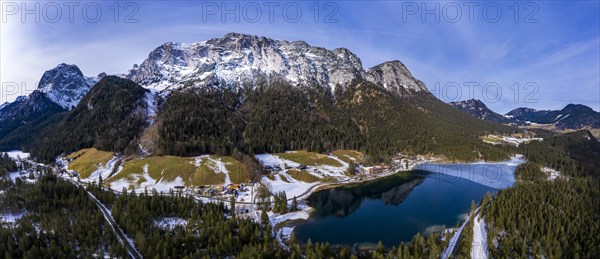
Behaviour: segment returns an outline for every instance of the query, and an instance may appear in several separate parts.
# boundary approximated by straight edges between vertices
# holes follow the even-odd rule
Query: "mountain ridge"
[[[467,100],[448,103],[456,108],[468,114],[481,119],[506,124],[521,125],[550,124],[560,129],[573,129],[596,128],[600,128],[600,112],[596,112],[591,108],[582,104],[569,104],[560,110],[540,110],[524,107],[515,108],[504,115],[498,114],[487,107],[481,100],[471,99]]]

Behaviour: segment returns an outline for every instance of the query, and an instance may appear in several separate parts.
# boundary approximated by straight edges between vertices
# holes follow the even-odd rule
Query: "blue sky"
[[[2,92],[2,101],[10,101],[17,96],[5,84],[19,83],[18,94],[31,92],[44,71],[64,62],[78,65],[86,75],[123,73],[133,65],[141,63],[154,48],[167,41],[196,42],[222,36],[228,32],[237,32],[289,40],[304,40],[310,44],[327,48],[346,47],[360,57],[365,68],[390,60],[400,60],[442,100],[450,101],[474,98],[481,99],[498,112],[505,113],[513,108],[525,106],[540,109],[559,109],[570,103],[581,103],[600,111],[600,5],[598,1],[548,1],[531,3],[507,1],[499,2],[465,2],[359,1],[327,2],[303,1],[291,2],[245,2],[193,1],[167,2],[160,1],[138,2],[128,6],[123,2],[85,2],[70,8],[61,1],[49,6],[46,2],[2,2],[2,15],[0,48]],[[225,9],[234,10],[234,14],[223,15]],[[23,8],[29,9],[32,14],[24,14]],[[34,15],[40,15],[40,21],[36,23]],[[103,13],[96,17],[96,7]],[[56,10],[60,10],[61,16],[56,16]],[[261,16],[257,16],[256,10],[260,10]]]

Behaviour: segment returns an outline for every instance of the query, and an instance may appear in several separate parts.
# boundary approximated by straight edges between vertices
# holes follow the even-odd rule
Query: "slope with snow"
[[[302,164],[281,157],[275,154],[259,154],[254,156],[261,165],[272,170],[272,180],[264,176],[262,181],[268,183],[271,187],[273,192],[285,192],[288,198],[304,194],[313,187],[322,183],[322,181],[312,182],[306,182],[295,178],[289,174],[289,170],[296,170]],[[336,166],[324,164],[311,165],[307,165],[300,171],[317,179],[321,179],[324,181],[327,179],[335,179],[338,181],[346,181],[352,178],[346,174],[349,167],[348,163],[341,160],[337,157],[329,154],[327,158],[334,160],[342,166]],[[292,153],[296,151],[288,151],[288,153]]]

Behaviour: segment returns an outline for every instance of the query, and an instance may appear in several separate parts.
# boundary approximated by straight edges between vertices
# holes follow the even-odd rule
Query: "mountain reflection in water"
[[[358,209],[364,199],[376,199],[380,200],[385,204],[398,205],[406,199],[413,189],[424,181],[425,177],[420,173],[415,173],[410,175],[404,174],[397,174],[386,178],[364,183],[323,190],[315,193],[309,197],[308,201],[310,206],[316,209],[312,216],[316,218],[334,215],[340,217],[345,217]]]

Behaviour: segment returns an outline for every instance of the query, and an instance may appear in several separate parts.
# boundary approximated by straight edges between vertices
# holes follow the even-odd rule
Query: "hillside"
[[[86,95],[77,106],[58,122],[47,126],[31,143],[30,150],[33,156],[46,161],[53,161],[54,157],[62,153],[70,153],[79,149],[93,147],[106,151],[124,152],[131,143],[136,148],[136,143],[132,141],[138,137],[143,128],[147,126],[147,105],[145,101],[147,90],[128,80],[112,76],[107,76],[100,80]]]
[[[575,177],[588,176],[600,177],[597,168],[600,168],[600,160],[597,159],[600,157],[600,142],[587,130],[578,131],[545,137],[541,142],[535,141],[519,146],[518,152],[525,155],[531,163],[535,164],[538,168],[542,167],[548,167],[557,170],[566,175]]]
[[[559,110],[537,110],[526,108],[517,108],[507,113],[506,116],[519,122],[541,124],[549,124],[561,129],[572,129],[595,128],[600,128],[600,112],[595,111],[589,107],[579,104],[570,104]]]
[[[470,115],[481,119],[486,120],[497,123],[504,124],[516,123],[516,121],[499,114],[493,111],[486,106],[482,101],[474,99],[469,99],[471,100],[467,100],[455,102],[450,102],[449,104],[454,107]]]

